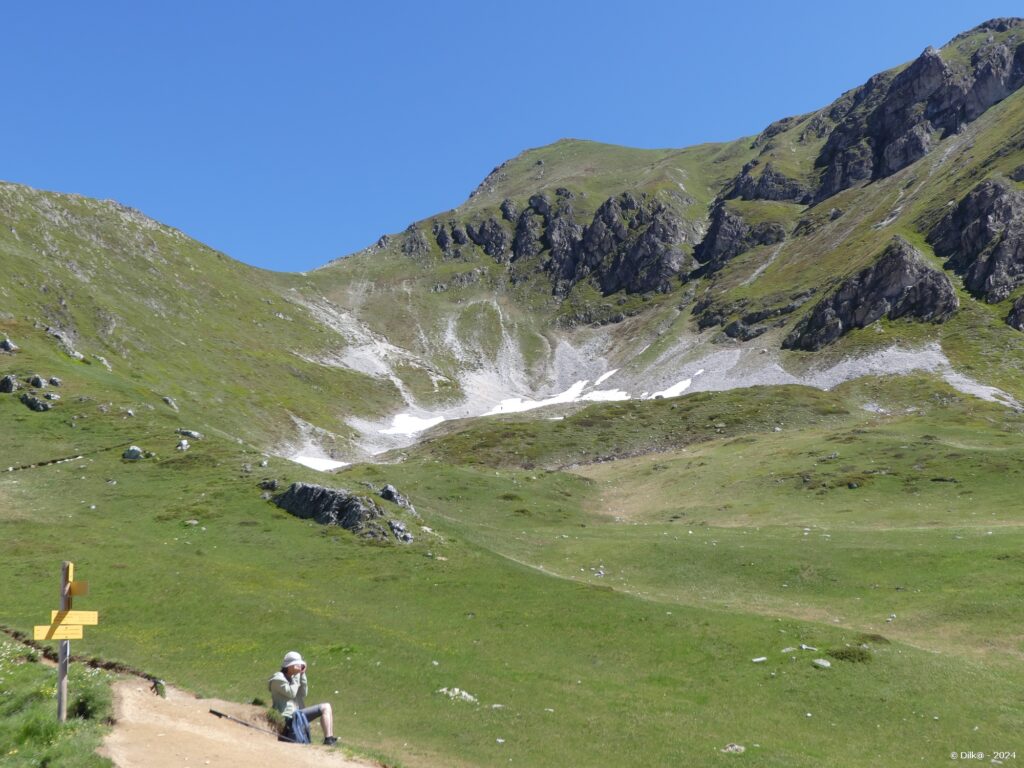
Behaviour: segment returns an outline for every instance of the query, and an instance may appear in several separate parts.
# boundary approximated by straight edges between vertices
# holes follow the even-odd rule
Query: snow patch
[[[309,456],[298,455],[289,457],[289,460],[315,470],[324,472],[351,465],[350,463],[317,456]]]
[[[413,435],[426,430],[441,423],[445,420],[443,416],[435,416],[423,418],[403,413],[393,417],[392,425],[389,429],[380,430],[380,434],[391,435]]]

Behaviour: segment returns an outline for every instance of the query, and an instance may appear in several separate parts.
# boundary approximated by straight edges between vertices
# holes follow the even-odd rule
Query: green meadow
[[[177,418],[155,409],[132,417],[69,397],[64,409],[34,415],[9,396],[0,398],[0,417],[20,427],[0,450],[2,467],[75,454],[87,428],[89,445],[122,446],[144,433],[154,459],[122,461],[119,448],[84,452],[73,461],[0,473],[0,577],[4,578],[3,622],[23,632],[44,621],[54,599],[60,560],[71,559],[93,590],[78,606],[100,611],[101,621],[73,651],[127,664],[199,693],[247,701],[266,696],[265,682],[286,649],[299,648],[310,661],[311,698],[333,702],[343,742],[403,766],[500,765],[673,765],[844,766],[940,764],[951,751],[1016,749],[1024,710],[1020,592],[1024,582],[1020,512],[1015,506],[1024,418],[1008,409],[954,393],[938,381],[921,379],[844,387],[830,394],[797,387],[761,388],[640,403],[592,405],[559,421],[491,418],[425,443],[400,464],[361,465],[327,476],[263,454],[230,441],[208,436],[185,453],[175,452]],[[260,480],[314,481],[365,493],[389,481],[411,497],[422,519],[405,518],[417,537],[414,544],[381,546],[288,515],[261,497]],[[452,701],[439,690],[456,686],[477,701]],[[731,742],[746,747],[742,757],[720,751]],[[603,429],[619,442],[598,446]]]

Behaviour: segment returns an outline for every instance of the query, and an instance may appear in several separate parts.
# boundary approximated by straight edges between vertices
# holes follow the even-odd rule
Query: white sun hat
[[[290,651],[285,655],[281,665],[282,668],[288,667],[294,665],[306,665],[303,659],[299,653],[295,651]]]

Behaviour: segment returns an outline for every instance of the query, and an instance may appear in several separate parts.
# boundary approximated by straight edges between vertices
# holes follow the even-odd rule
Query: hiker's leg
[[[323,703],[321,706],[321,723],[325,738],[329,738],[333,737],[333,711],[330,703]]]
[[[325,738],[329,738],[333,737],[333,714],[331,704],[327,703],[322,703],[302,710],[308,721],[312,722],[317,719],[321,719],[321,723]]]

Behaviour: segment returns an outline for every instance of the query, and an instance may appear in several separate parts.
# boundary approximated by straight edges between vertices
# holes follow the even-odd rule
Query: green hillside
[[[0,394],[0,575],[0,626],[24,634],[51,610],[59,561],[74,561],[103,620],[74,651],[140,669],[200,694],[252,702],[286,650],[299,649],[310,662],[311,697],[332,702],[342,743],[398,766],[606,765],[911,766],[944,764],[952,751],[1017,750],[1023,718],[1024,522],[1017,503],[1024,447],[1024,337],[1013,319],[1024,292],[1024,95],[1016,62],[1021,20],[994,20],[853,90],[820,111],[776,122],[757,137],[684,149],[637,150],[572,139],[527,151],[496,168],[466,202],[307,275],[257,271],[117,203],[0,184],[0,342],[0,375],[18,389]],[[91,747],[103,731],[96,717],[78,718],[66,732],[42,724],[53,697],[40,670],[8,641],[0,648],[1,754],[31,766]],[[380,507],[375,537],[291,516],[273,499],[298,481],[344,489]],[[332,474],[289,460],[306,454],[353,463]],[[416,512],[379,496],[387,483],[409,497]],[[403,434],[398,414],[437,426]],[[485,415],[514,399],[537,410]],[[401,544],[384,525],[404,524],[414,541]],[[103,681],[95,682],[96,712],[105,712]],[[122,457],[131,444],[147,452],[140,461]],[[441,691],[458,687],[474,699],[457,701]]]

